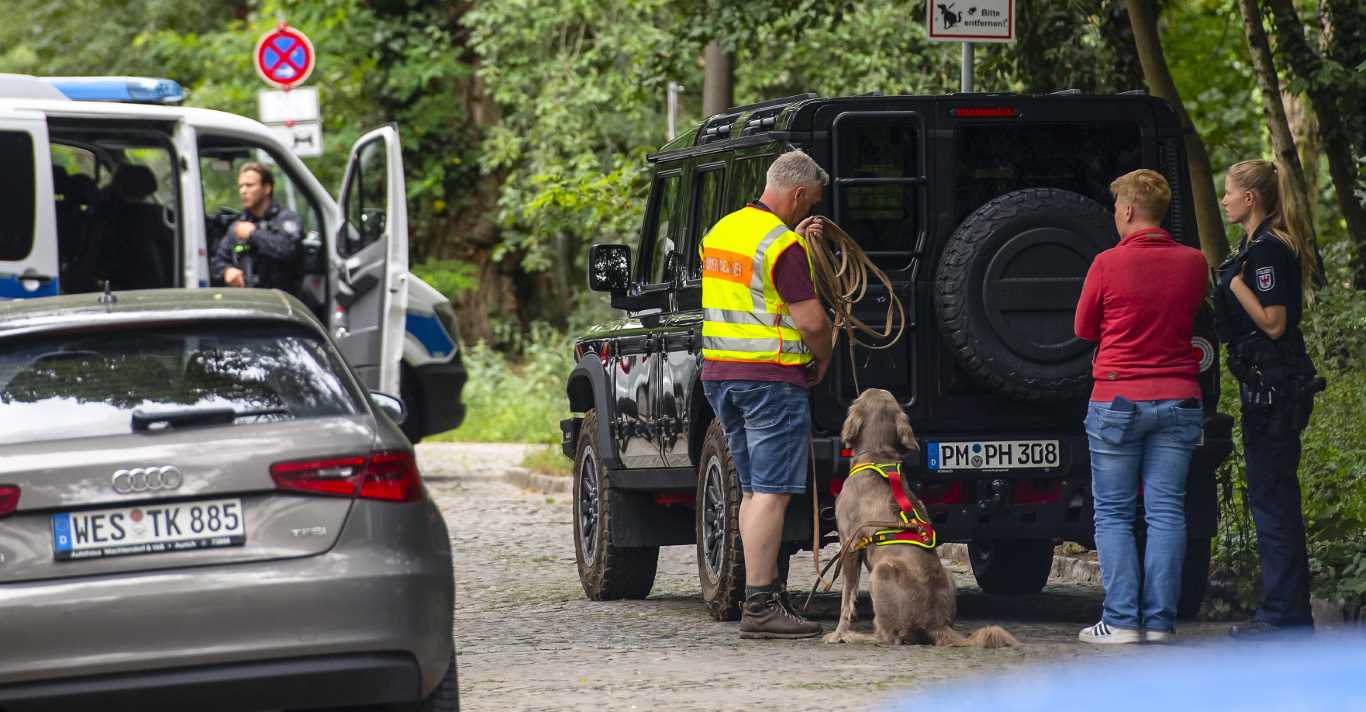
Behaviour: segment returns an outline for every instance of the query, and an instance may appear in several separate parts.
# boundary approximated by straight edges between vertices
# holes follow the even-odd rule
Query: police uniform
[[[262,217],[258,217],[245,210],[237,216],[221,240],[211,259],[211,277],[213,286],[224,286],[224,273],[229,266],[243,270],[247,287],[276,288],[295,294],[298,290],[301,278],[301,260],[302,222],[295,212],[279,206],[272,201]],[[233,228],[238,221],[252,222],[257,227],[247,241],[238,241]]]
[[[1228,345],[1228,368],[1239,381],[1248,499],[1257,533],[1264,587],[1263,599],[1255,616],[1258,621],[1278,627],[1313,626],[1309,598],[1309,573],[1297,470],[1301,453],[1300,431],[1308,424],[1314,392],[1323,386],[1308,356],[1300,326],[1302,311],[1301,262],[1288,245],[1272,233],[1266,221],[1219,268],[1215,295],[1216,325],[1220,339]],[[1283,306],[1286,311],[1286,332],[1274,341],[1261,331],[1231,291],[1231,279],[1238,274],[1264,307]]]

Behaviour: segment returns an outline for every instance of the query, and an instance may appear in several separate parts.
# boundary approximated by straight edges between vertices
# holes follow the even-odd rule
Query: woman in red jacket
[[[1105,593],[1102,620],[1078,634],[1083,643],[1163,642],[1173,634],[1186,539],[1184,505],[1186,473],[1202,428],[1198,359],[1191,343],[1195,314],[1207,291],[1209,270],[1200,251],[1179,244],[1159,225],[1170,203],[1170,188],[1161,174],[1144,168],[1121,177],[1111,183],[1120,244],[1099,254],[1088,271],[1075,315],[1076,336],[1099,344],[1093,364],[1094,385],[1085,423],[1090,449],[1095,518],[1095,535]],[[1140,481],[1143,489],[1147,539],[1145,557],[1140,566],[1133,527]]]

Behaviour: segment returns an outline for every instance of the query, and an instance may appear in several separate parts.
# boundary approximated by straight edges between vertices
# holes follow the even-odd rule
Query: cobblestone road
[[[1126,646],[1099,649],[1076,642],[1077,630],[1098,618],[1102,593],[1095,587],[1052,581],[1039,596],[997,597],[980,593],[967,570],[953,566],[960,589],[958,629],[964,632],[988,623],[1005,626],[1024,643],[1023,648],[991,651],[919,647],[882,648],[803,641],[740,641],[734,623],[712,622],[701,603],[693,547],[664,547],[652,595],[643,601],[591,602],[584,597],[577,578],[572,537],[572,503],[567,495],[548,495],[522,490],[502,480],[505,469],[521,461],[523,446],[428,444],[418,446],[420,466],[449,526],[454,547],[457,585],[456,637],[462,710],[666,709],[679,710],[805,709],[871,710],[899,691],[955,678],[1015,668],[1048,660],[1162,654],[1156,647]],[[1224,624],[1186,624],[1180,630],[1183,646],[1200,645],[1223,634]],[[814,579],[809,551],[792,560],[791,589],[808,591]],[[838,589],[817,598],[815,613],[831,629],[838,607]],[[860,631],[871,628],[871,604],[865,592],[860,601]]]

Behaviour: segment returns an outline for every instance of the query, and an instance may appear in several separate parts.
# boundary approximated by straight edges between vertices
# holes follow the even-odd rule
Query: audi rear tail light
[[[4,484],[6,485],[0,485],[0,517],[4,517],[14,512],[17,508],[21,493],[20,486]]]
[[[371,457],[368,470],[362,484],[360,494],[360,498],[400,502],[414,501],[420,496],[421,485],[414,456],[410,451],[373,453]]]
[[[278,489],[288,491],[399,502],[415,501],[420,496],[421,485],[414,457],[411,452],[397,451],[344,457],[283,462],[271,465],[271,475]]]

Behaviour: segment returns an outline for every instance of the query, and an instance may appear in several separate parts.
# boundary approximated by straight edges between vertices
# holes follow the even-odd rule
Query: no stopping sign
[[[282,24],[274,30],[263,35],[257,43],[253,57],[258,74],[268,83],[279,88],[286,89],[302,84],[312,72],[315,64],[315,56],[312,43],[302,32]]]

